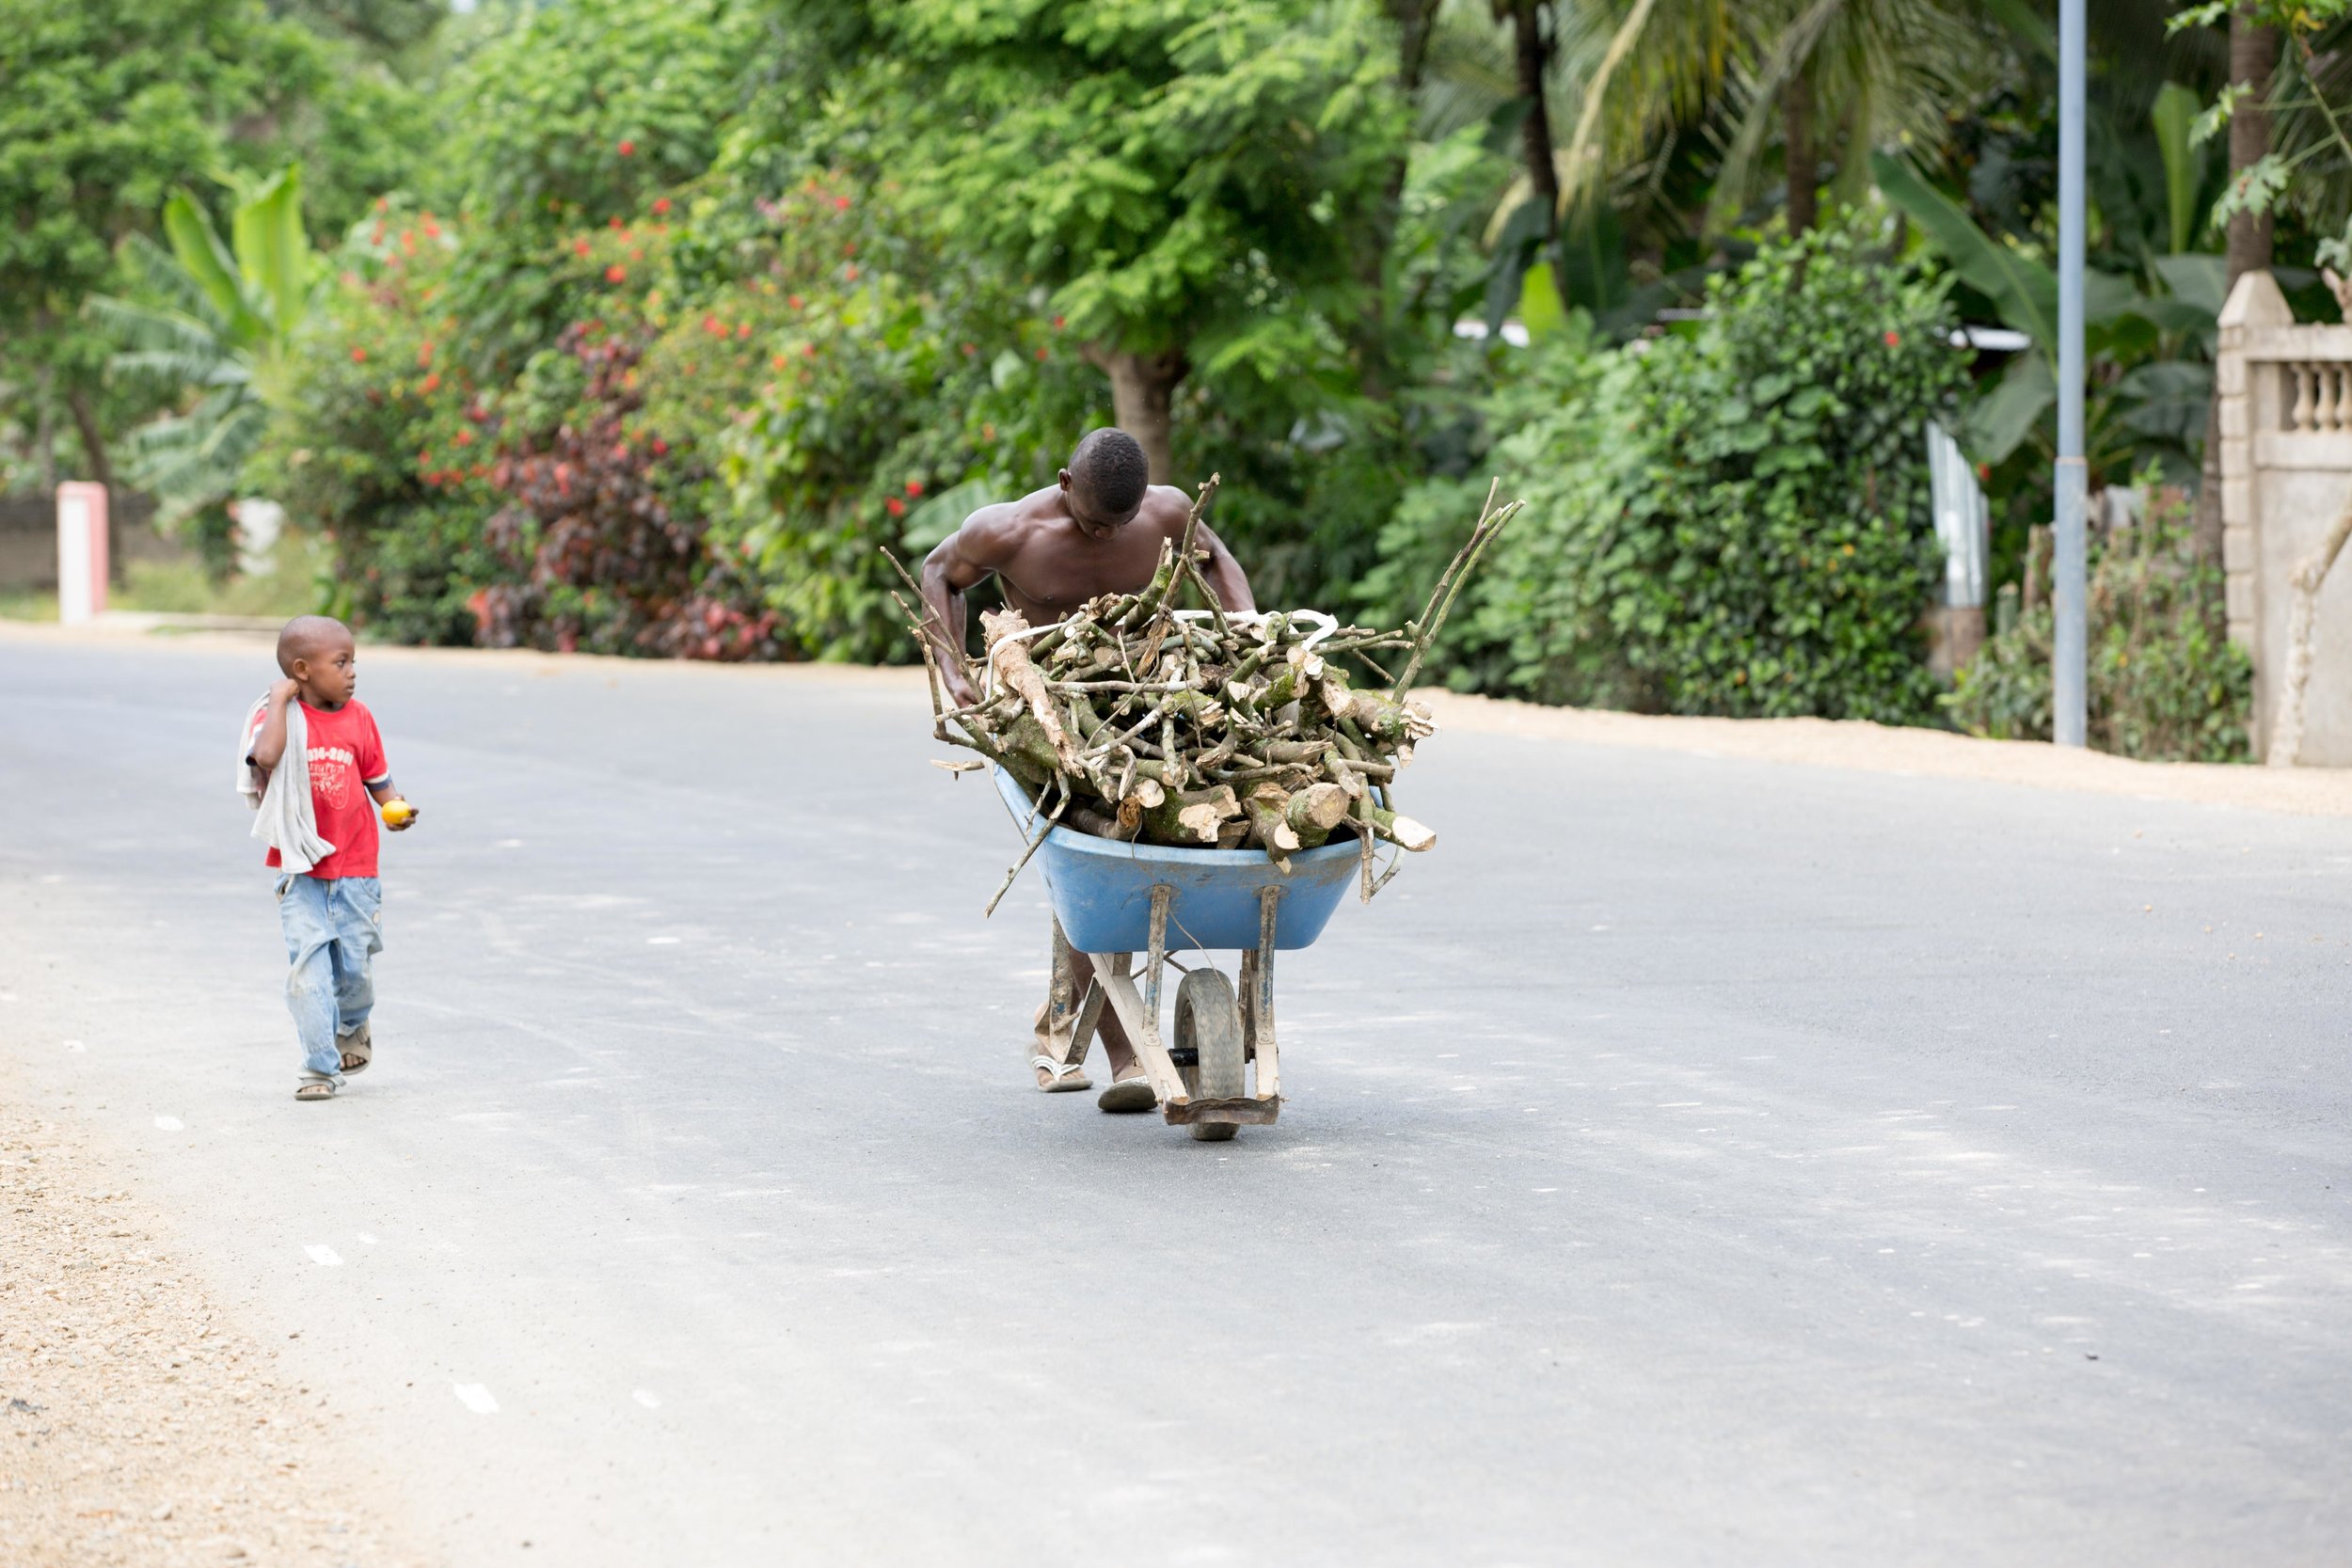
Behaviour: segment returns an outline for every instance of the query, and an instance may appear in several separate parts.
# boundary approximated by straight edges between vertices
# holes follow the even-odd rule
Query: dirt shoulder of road
[[[200,1271],[166,1242],[167,1227],[125,1185],[112,1160],[73,1124],[42,1119],[0,1075],[0,1560],[14,1568],[113,1568],[293,1563],[383,1568],[429,1560],[405,1544],[381,1504],[361,1498],[358,1480],[375,1473],[326,1399],[278,1375],[275,1355],[209,1293]]]
[[[2352,769],[2153,763],[2036,743],[1986,740],[1944,731],[1820,719],[1742,720],[1644,715],[1550,706],[1430,689],[1420,692],[1445,727],[1470,733],[1518,735],[1581,744],[1619,746],[1895,775],[1944,777],[2083,793],[2224,805],[2305,816],[2352,816]],[[920,706],[925,680],[919,668],[804,664],[723,665],[499,650],[370,647],[371,660],[493,661],[537,675],[665,672],[688,678],[800,680],[900,688]],[[82,629],[29,623],[0,623],[0,637],[121,644],[126,641],[251,647],[271,634],[260,622],[238,628],[201,624],[178,626],[167,617],[135,617]]]

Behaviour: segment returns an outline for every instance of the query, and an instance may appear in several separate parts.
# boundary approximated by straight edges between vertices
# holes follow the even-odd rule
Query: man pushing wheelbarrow
[[[1406,695],[1469,568],[1518,507],[1489,503],[1419,620],[1393,633],[1346,627],[1316,610],[1259,613],[1242,568],[1203,520],[1217,480],[1193,497],[1150,483],[1142,448],[1122,431],[1090,433],[1052,487],[976,513],[925,562],[919,613],[903,600],[930,673],[936,735],[988,760],[943,766],[957,771],[989,766],[1028,842],[1004,886],[1040,851],[1055,911],[1052,985],[1037,1018],[1029,1065],[1044,1093],[1090,1089],[1082,1066],[1092,1034],[1102,1033],[1114,1076],[1097,1102],[1107,1112],[1159,1109],[1203,1139],[1230,1138],[1238,1124],[1273,1122],[1280,1103],[1272,1015],[1273,953],[1311,942],[1354,879],[1368,900],[1396,869],[1375,875],[1376,845],[1425,850],[1435,834],[1395,811],[1395,778],[1435,725]],[[967,654],[965,593],[993,573],[1009,607],[982,616],[984,655]],[[1242,948],[1240,992],[1214,967],[1176,965],[1168,952]],[[1163,965],[1180,970],[1173,1047],[1162,1043],[1158,1006]],[[1258,1088],[1243,1092],[1253,1061]],[[1189,589],[1200,608],[1178,608]]]

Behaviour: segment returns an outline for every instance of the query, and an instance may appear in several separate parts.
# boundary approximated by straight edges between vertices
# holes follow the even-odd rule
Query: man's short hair
[[[1069,464],[1074,487],[1081,492],[1089,510],[1104,515],[1125,516],[1140,506],[1150,483],[1148,458],[1139,443],[1128,434],[1113,427],[1090,431],[1077,446]]]
[[[291,676],[293,664],[296,659],[312,657],[323,642],[338,634],[347,638],[352,635],[346,625],[335,618],[319,615],[301,615],[292,619],[281,628],[277,644],[277,658],[282,673]]]

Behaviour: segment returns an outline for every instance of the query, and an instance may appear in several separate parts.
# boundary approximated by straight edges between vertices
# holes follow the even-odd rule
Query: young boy
[[[282,869],[276,890],[291,964],[286,994],[306,1056],[295,1099],[329,1099],[371,1062],[372,955],[381,950],[376,803],[388,803],[387,824],[403,832],[417,816],[393,788],[373,715],[356,700],[356,645],[351,629],[331,617],[300,616],[285,625],[276,653],[283,676],[246,717],[241,789],[255,796],[264,816],[255,831],[273,841],[266,864]],[[308,774],[307,804],[298,795],[271,799],[264,784],[288,752],[290,715],[298,706]],[[302,777],[294,774],[284,784],[299,789]]]

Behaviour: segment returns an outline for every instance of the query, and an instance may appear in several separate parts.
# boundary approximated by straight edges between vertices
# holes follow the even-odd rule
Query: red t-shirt
[[[389,771],[378,729],[371,712],[357,699],[331,712],[302,703],[308,732],[308,761],[318,835],[338,847],[307,874],[317,879],[371,878],[378,875],[378,835],[376,808],[367,790],[389,780]],[[266,698],[248,715],[246,742],[248,751],[265,723],[268,706]],[[274,868],[281,863],[278,849],[271,847],[265,863]]]

